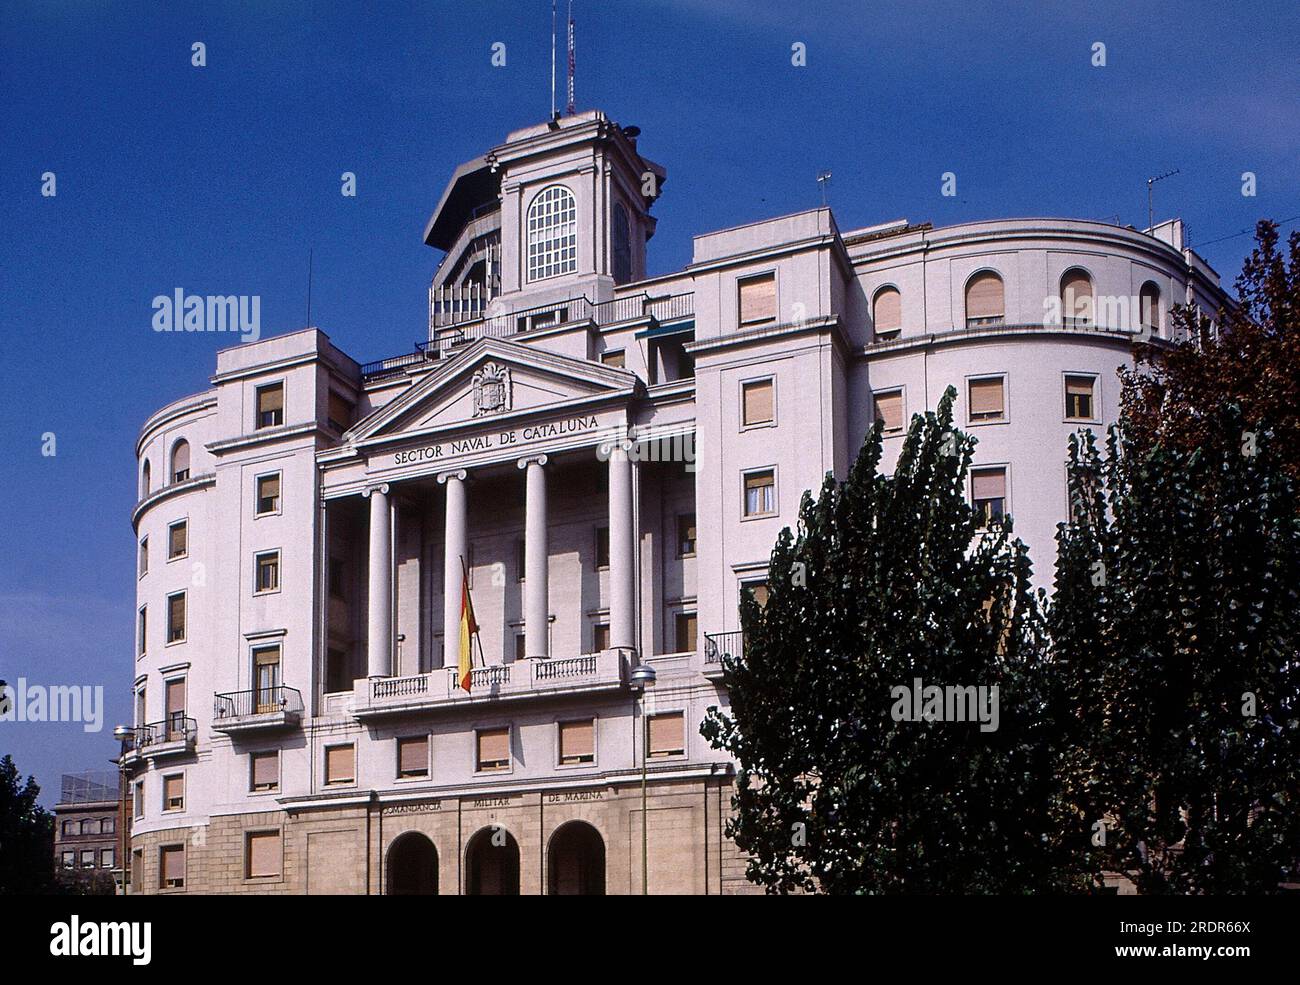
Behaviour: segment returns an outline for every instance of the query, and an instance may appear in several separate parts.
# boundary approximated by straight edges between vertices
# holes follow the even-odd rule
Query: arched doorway
[[[492,826],[481,830],[470,840],[465,854],[466,889],[467,895],[520,895],[520,855],[517,843],[513,837],[503,826]]]
[[[548,855],[548,895],[605,895],[606,853],[603,838],[593,826],[583,821],[571,821],[561,826],[551,837]]]
[[[417,832],[407,832],[396,839],[388,849],[386,872],[386,895],[436,895],[438,891],[438,859],[435,847],[427,837]]]

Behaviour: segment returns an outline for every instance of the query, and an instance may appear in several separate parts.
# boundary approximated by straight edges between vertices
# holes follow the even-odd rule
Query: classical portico
[[[622,370],[488,338],[440,367],[353,429],[343,447],[320,457],[325,514],[321,544],[330,583],[327,595],[325,661],[345,661],[350,668],[325,674],[334,689],[350,688],[350,679],[404,678],[432,674],[459,664],[462,579],[468,576],[481,634],[471,658],[474,668],[614,653],[630,665],[650,637],[664,640],[662,620],[647,627],[639,612],[640,595],[657,596],[655,567],[665,551],[639,551],[643,539],[668,536],[653,523],[639,525],[637,503],[644,469],[680,468],[680,463],[644,465],[632,440],[638,381]],[[365,653],[364,673],[358,676],[357,652]]]

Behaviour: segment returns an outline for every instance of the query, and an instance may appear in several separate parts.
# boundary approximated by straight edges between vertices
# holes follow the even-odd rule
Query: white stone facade
[[[1109,424],[1119,411],[1116,372],[1139,333],[1168,337],[1170,307],[1189,302],[1213,312],[1224,299],[1214,272],[1182,244],[1177,221],[1146,232],[1083,220],[1003,220],[938,229],[902,223],[843,233],[825,208],[696,237],[692,264],[671,276],[645,278],[645,250],[666,172],[637,151],[637,136],[594,111],[520,131],[456,172],[428,226],[426,241],[448,252],[430,289],[430,342],[416,353],[361,366],[313,328],[222,351],[209,391],[168,404],[145,423],[137,447],[142,495],[132,518],[142,549],[136,677],[134,884],[148,891],[310,892],[641,891],[641,768],[647,728],[629,674],[641,662],[654,666],[646,834],[650,892],[743,891],[742,861],[722,836],[732,766],[697,734],[707,707],[726,704],[716,651],[735,645],[740,590],[763,577],[771,545],[827,471],[843,477],[876,413],[903,422],[958,387],[958,424],[976,434],[981,497],[998,488],[1047,585],[1065,499],[1065,439],[1074,428]],[[462,561],[469,573],[482,646],[469,694],[456,687]],[[495,825],[508,832],[505,863],[484,846]],[[885,439],[888,468],[903,439],[893,431]],[[183,551],[170,528],[185,522]]]

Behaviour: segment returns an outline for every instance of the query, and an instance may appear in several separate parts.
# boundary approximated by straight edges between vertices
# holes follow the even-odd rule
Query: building
[[[210,389],[164,406],[145,422],[138,441],[140,496],[131,518],[139,542],[132,857],[135,885],[148,892],[640,893],[644,837],[649,892],[714,893],[745,891],[744,859],[722,834],[735,770],[697,734],[707,707],[726,704],[718,655],[739,645],[739,593],[763,593],[770,546],[827,471],[843,477],[870,424],[884,419],[887,467],[911,413],[933,406],[945,385],[957,386],[959,423],[980,437],[970,494],[990,514],[1009,510],[1040,564],[1050,563],[1055,523],[1064,517],[1066,435],[1116,418],[1116,375],[1137,335],[1166,339],[1170,306],[1185,301],[1214,312],[1223,298],[1215,273],[1184,244],[1177,220],[1143,231],[1088,220],[1003,220],[936,229],[903,221],[843,233],[825,207],[698,236],[687,269],[649,279],[644,262],[667,172],[641,154],[637,130],[590,111],[520,130],[454,173],[425,230],[425,243],[446,253],[429,289],[429,339],[414,352],[361,365],[312,328],[221,351]],[[470,582],[482,643],[468,694],[457,686],[462,570]],[[658,674],[642,701],[629,674],[647,665]]]
[[[121,782],[117,772],[89,771],[81,773],[63,775],[59,802],[54,807],[55,826],[54,857],[56,865],[62,870],[80,873],[83,880],[91,873],[101,873],[114,881],[120,878],[118,863],[123,842],[120,826],[124,819],[120,792]]]

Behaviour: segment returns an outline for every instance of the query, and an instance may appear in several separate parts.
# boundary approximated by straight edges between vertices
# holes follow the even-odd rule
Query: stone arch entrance
[[[520,895],[520,855],[517,842],[507,829],[501,826],[491,826],[480,830],[470,840],[466,848],[465,863],[466,893],[470,895]]]
[[[551,837],[548,851],[547,890],[549,895],[606,895],[606,848],[600,833],[591,825],[582,821],[571,821],[562,825]]]
[[[385,890],[387,895],[438,895],[438,858],[436,848],[429,838],[418,832],[408,832],[399,836],[390,846],[387,853]]]

